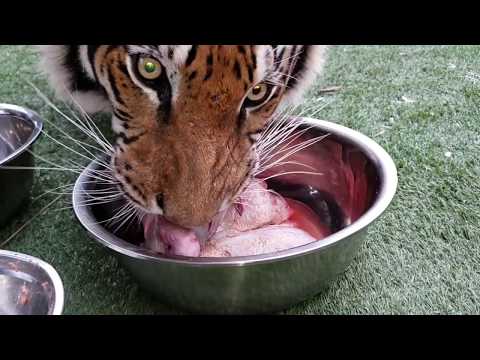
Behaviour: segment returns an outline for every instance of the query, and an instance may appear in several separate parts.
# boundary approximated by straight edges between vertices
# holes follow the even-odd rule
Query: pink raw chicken
[[[249,185],[238,200],[236,205],[226,212],[217,231],[216,235],[224,234],[227,236],[232,236],[238,233],[258,228],[269,225],[280,224],[288,219],[290,215],[290,210],[288,204],[283,198],[272,192],[268,191],[266,183],[260,180],[254,180]]]
[[[217,257],[248,256],[275,252],[288,249],[309,243],[318,240],[314,235],[322,236],[321,232],[315,230],[315,225],[319,226],[320,222],[316,215],[307,207],[282,198],[278,195],[268,191],[265,182],[256,179],[247,188],[240,199],[240,209],[235,207],[228,211],[215,235],[207,242],[200,255],[206,257]],[[296,220],[291,221],[292,217]]]
[[[217,231],[211,239],[203,246],[193,231],[182,228],[167,221],[160,216],[148,215],[144,220],[145,247],[151,250],[168,255],[177,255],[195,257],[247,256],[275,252],[306,244],[318,240],[313,235],[320,235],[322,231],[315,231],[315,224],[321,225],[314,213],[305,206],[297,204],[293,205],[278,195],[268,191],[265,182],[256,179],[249,186],[239,200],[242,205],[233,207],[225,213]],[[313,229],[312,235],[306,232]],[[294,219],[304,219],[299,221]]]
[[[247,256],[271,253],[289,249],[316,241],[317,240],[303,230],[295,227],[288,223],[280,225],[273,225],[240,233],[234,236],[215,236],[209,241],[201,252],[201,256],[206,257],[220,257]]]

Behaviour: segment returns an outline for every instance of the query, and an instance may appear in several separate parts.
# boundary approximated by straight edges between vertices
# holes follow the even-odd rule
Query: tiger
[[[249,182],[256,164],[255,146],[269,121],[276,112],[291,104],[299,103],[322,71],[327,57],[328,45],[38,45],[41,68],[58,98],[67,101],[74,101],[90,114],[105,112],[111,114],[111,125],[114,136],[114,151],[111,157],[112,172],[123,195],[145,213],[162,215],[168,220],[185,228],[194,229],[205,226],[220,212],[228,208]]]

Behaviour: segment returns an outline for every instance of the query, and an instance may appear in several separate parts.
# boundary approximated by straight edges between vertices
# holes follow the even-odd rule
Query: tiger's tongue
[[[201,248],[200,242],[194,231],[183,228],[168,221],[163,216],[155,215],[147,215],[143,220],[145,243],[145,247],[156,252],[168,255],[175,255],[191,257],[199,257]]]

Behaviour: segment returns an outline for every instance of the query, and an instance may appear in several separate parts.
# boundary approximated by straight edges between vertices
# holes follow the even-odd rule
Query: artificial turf
[[[322,96],[331,103],[317,115],[323,119],[338,122],[372,137],[390,153],[398,168],[399,184],[397,195],[386,213],[369,231],[367,240],[350,268],[325,292],[284,312],[290,314],[480,314],[480,205],[480,79],[471,74],[480,74],[480,46],[337,46],[332,48],[325,72],[307,98],[307,104]],[[0,232],[0,244],[29,219],[35,219],[6,245],[6,249],[34,255],[50,263],[58,270],[65,287],[65,314],[149,314],[176,313],[143,292],[112,257],[87,237],[68,207],[68,196],[41,215],[34,216],[56,196],[48,193],[32,202]],[[43,117],[77,136],[82,136],[45,105],[26,81],[30,80],[48,95],[52,95],[43,76],[36,70],[37,56],[29,46],[1,46],[0,51],[0,101],[28,107],[38,112]],[[32,193],[34,199],[46,191],[74,181],[76,174],[53,171],[37,171]],[[53,162],[68,158],[80,160],[44,135],[36,144],[35,152]],[[326,95],[318,91],[325,86],[343,86],[340,91]],[[55,135],[53,127],[46,122],[45,129]]]

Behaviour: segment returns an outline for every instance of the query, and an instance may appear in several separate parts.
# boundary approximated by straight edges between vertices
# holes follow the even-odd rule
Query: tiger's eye
[[[250,101],[258,103],[264,101],[268,95],[268,88],[266,84],[265,83],[261,83],[256,85],[252,88],[247,96],[247,97]]]
[[[262,90],[262,87],[260,85],[256,85],[252,90],[252,94],[254,95],[258,95]]]
[[[157,67],[156,64],[150,61],[146,61],[144,65],[144,68],[146,72],[151,73],[155,72]]]
[[[140,58],[139,62],[138,63],[138,71],[142,77],[148,80],[153,80],[159,78],[162,73],[162,65],[155,59],[148,57],[144,57],[146,58]]]

